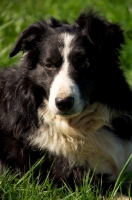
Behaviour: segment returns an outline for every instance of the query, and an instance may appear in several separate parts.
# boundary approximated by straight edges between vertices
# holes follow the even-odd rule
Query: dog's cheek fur
[[[14,78],[14,75],[8,76],[8,81],[10,82],[7,82],[2,95],[6,98],[1,99],[1,105],[2,105],[7,108],[6,113],[6,114],[1,115],[1,120],[3,121],[3,125],[4,129],[8,132],[12,132],[17,138],[22,137],[28,137],[24,134],[30,130],[31,135],[37,127],[38,123],[37,116],[37,109],[40,105],[42,101],[44,92],[44,90],[40,87],[31,82],[29,78],[25,77],[26,76],[20,78],[19,75],[20,71],[18,69],[15,73],[16,77],[18,76],[19,81]],[[4,122],[6,116],[7,120],[5,121]],[[22,73],[21,76],[23,76]],[[25,72],[26,74],[26,69]],[[13,86],[12,84],[13,81]]]

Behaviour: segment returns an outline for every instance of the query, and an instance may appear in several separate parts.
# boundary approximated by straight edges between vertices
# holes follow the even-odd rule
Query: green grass
[[[19,180],[17,176],[13,175],[9,177],[8,173],[4,173],[1,178],[0,189],[0,193],[2,200],[21,200],[19,199],[26,200],[38,200],[36,199],[43,200],[55,200],[66,199],[64,200],[80,199],[84,200],[85,199],[89,199],[91,200],[95,198],[95,196],[92,191],[92,187],[88,184],[82,187],[82,188],[80,191],[77,187],[75,192],[74,192],[65,186],[59,189],[58,189],[49,182],[48,177],[46,180],[43,184],[40,185],[37,183],[32,182],[32,185],[30,182],[30,176],[24,176],[24,178],[20,179]],[[7,180],[8,178],[8,182]]]
[[[122,52],[121,59],[122,66],[125,72],[130,84],[132,85],[132,23],[132,0],[84,0],[69,0],[65,1],[61,0],[22,0],[1,0],[0,3],[0,67],[10,66],[16,64],[20,58],[21,54],[18,55],[14,58],[9,58],[9,53],[13,46],[18,36],[27,26],[40,18],[48,19],[50,15],[51,15],[61,20],[66,20],[71,23],[75,20],[78,15],[82,10],[86,10],[91,7],[94,7],[96,11],[100,11],[102,16],[104,16],[112,22],[119,22],[125,31],[126,44]],[[51,200],[49,199],[56,200],[62,199],[65,200],[83,200],[87,199],[94,200],[102,199],[102,197],[99,197],[97,188],[95,192],[88,180],[88,177],[85,178],[84,183],[81,189],[76,188],[76,191],[74,192],[67,188],[66,186],[60,189],[55,188],[49,181],[48,176],[44,183],[40,185],[34,181],[30,182],[32,174],[32,168],[30,171],[20,179],[19,179],[17,174],[9,175],[9,172],[7,171],[0,176],[0,199],[5,200],[31,200],[39,200],[43,199]],[[121,173],[113,191],[108,195],[108,199],[112,199],[117,189],[122,181],[124,181],[124,177],[122,180],[122,173]]]
[[[34,165],[25,175],[20,178],[18,174],[11,174],[11,170],[6,170],[0,177],[0,200],[21,200],[19,199],[26,200],[101,200],[105,199],[105,197],[100,195],[100,192],[101,188],[96,187],[91,184],[93,176],[89,176],[89,172],[84,179],[83,184],[80,188],[76,187],[74,192],[69,188],[65,185],[61,188],[56,188],[49,180],[48,174],[46,179],[41,185],[39,182],[39,175],[37,179],[33,179],[33,172],[35,168],[39,166],[43,160],[43,157],[39,162]],[[107,195],[107,199],[111,200],[115,199],[115,196],[117,192],[120,188],[122,184],[131,179],[132,175],[132,173],[126,174],[125,176],[125,170],[132,159],[132,155],[131,155],[126,164],[122,170],[115,184],[113,191],[108,191]],[[128,189],[128,196],[130,197],[129,191]]]

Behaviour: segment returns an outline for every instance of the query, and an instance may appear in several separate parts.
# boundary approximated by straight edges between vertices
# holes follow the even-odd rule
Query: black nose
[[[65,98],[61,98],[59,97],[55,98],[55,102],[56,106],[59,110],[64,112],[70,110],[73,106],[74,102],[74,98],[70,96]]]

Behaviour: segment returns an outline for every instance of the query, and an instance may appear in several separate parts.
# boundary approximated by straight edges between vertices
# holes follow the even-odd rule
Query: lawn
[[[112,22],[120,23],[124,30],[124,34],[126,39],[126,44],[124,45],[121,57],[122,68],[124,69],[125,73],[130,85],[132,85],[132,0],[86,0],[69,0],[65,1],[59,0],[22,0],[24,1],[18,0],[1,0],[0,3],[0,60],[1,58],[0,67],[12,66],[17,63],[20,58],[21,54],[20,52],[15,58],[9,58],[9,53],[13,46],[18,36],[28,25],[41,18],[48,19],[51,15],[57,18],[62,20],[66,20],[71,24],[74,20],[82,10],[86,10],[92,7],[97,11],[100,11],[101,15],[105,17]],[[47,176],[46,181],[41,185],[32,181],[32,184],[30,181],[32,174],[32,170],[19,180],[16,174],[9,176],[7,172],[0,176],[0,199],[3,200],[31,200],[39,200],[43,199],[54,200],[60,200],[58,199],[68,200],[103,199],[99,195],[97,189],[92,188],[90,184],[90,180],[88,181],[88,177],[85,178],[84,183],[81,189],[76,188],[75,193],[66,187],[60,189],[56,189],[49,181]],[[114,192],[110,195],[108,199],[112,199]],[[119,186],[119,181],[117,185]]]

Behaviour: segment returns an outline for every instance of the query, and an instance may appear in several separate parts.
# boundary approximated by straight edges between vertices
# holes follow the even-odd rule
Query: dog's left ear
[[[120,49],[122,44],[124,44],[124,40],[123,31],[119,25],[112,23],[111,23],[104,19],[98,16],[99,15],[92,10],[91,9],[88,13],[84,13],[80,14],[80,15],[76,21],[76,22],[83,31],[84,34],[87,35],[87,36],[89,40],[92,44],[96,44],[103,50],[109,49],[110,50],[116,50]]]
[[[10,53],[10,57],[11,57],[15,56],[18,52],[22,50],[24,52],[28,51],[32,49],[36,46],[37,42],[40,41],[45,32],[45,28],[46,24],[44,23],[35,23],[37,24],[30,25],[27,29],[22,32],[17,41],[14,47],[11,51]]]

